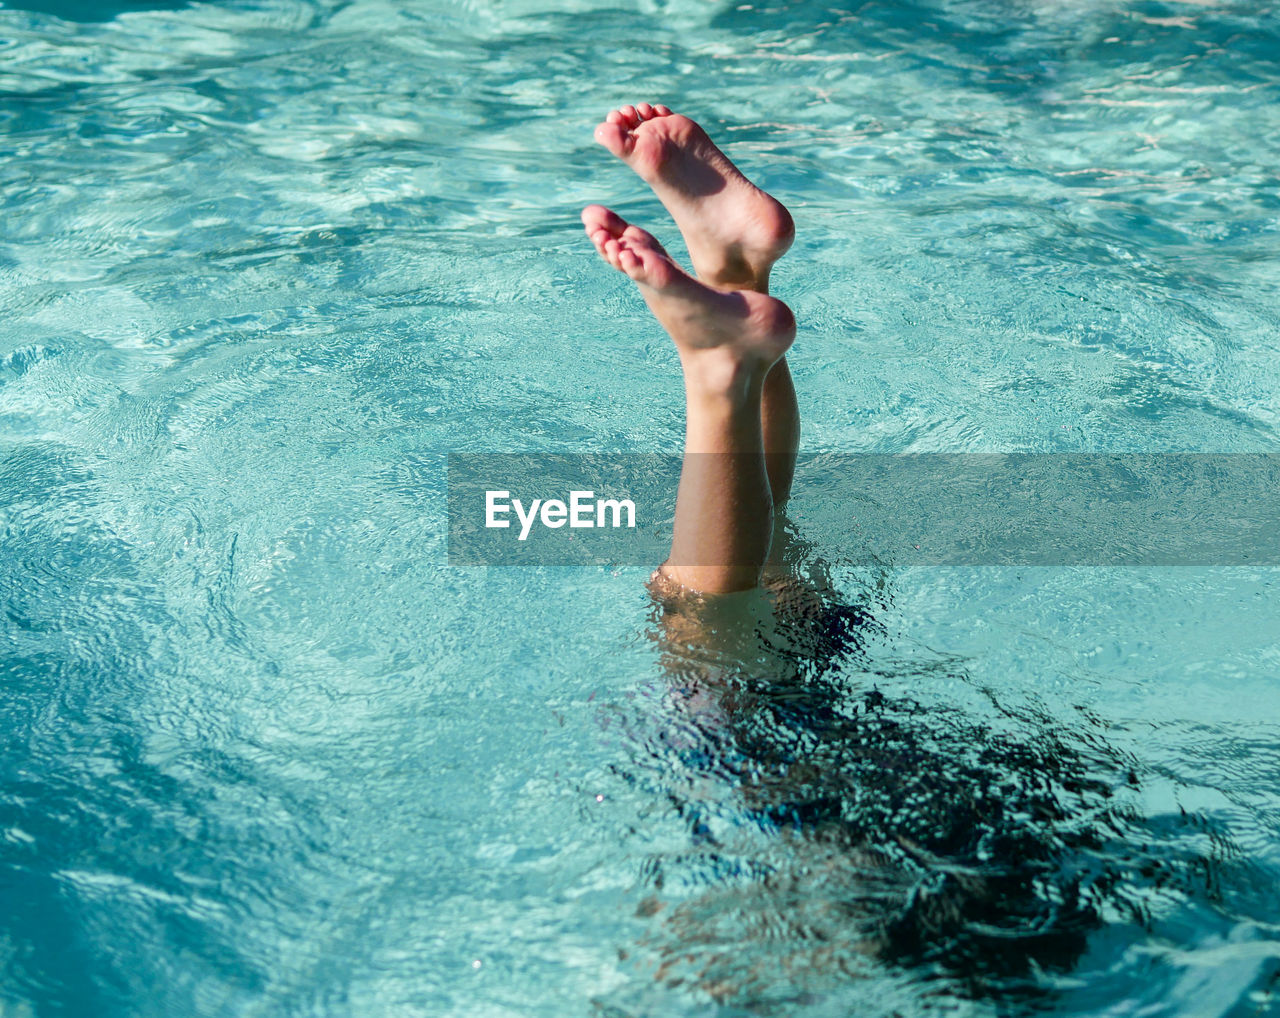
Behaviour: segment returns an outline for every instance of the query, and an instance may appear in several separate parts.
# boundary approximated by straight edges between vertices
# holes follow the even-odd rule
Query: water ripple
[[[647,97],[687,109],[796,214],[800,235],[774,280],[802,321],[794,359],[810,450],[1272,450],[1280,425],[1278,20],[1265,4],[922,0],[890,5],[581,0],[235,0],[206,4],[24,0],[0,8],[0,292],[10,315],[0,342],[0,698],[5,738],[0,796],[0,996],[15,1014],[890,1014],[1051,1007],[1064,1013],[1262,1014],[1275,1005],[1277,831],[1274,581],[1265,571],[917,571],[869,575],[823,542],[821,486],[793,500],[837,623],[750,632],[749,651],[664,646],[638,571],[466,570],[445,567],[445,451],[673,449],[684,432],[677,358],[633,292],[585,250],[577,210],[604,199],[684,253],[658,202],[590,140],[608,106]]]

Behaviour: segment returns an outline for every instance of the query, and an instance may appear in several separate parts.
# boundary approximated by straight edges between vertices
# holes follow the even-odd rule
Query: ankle
[[[743,358],[725,347],[682,352],[681,359],[684,377],[687,403],[710,410],[735,412],[749,409],[757,413],[761,403],[765,379],[771,366]]]
[[[717,288],[731,290],[744,290],[767,294],[771,266],[765,265],[762,270],[742,259],[727,259],[705,273],[700,272],[698,276]]]

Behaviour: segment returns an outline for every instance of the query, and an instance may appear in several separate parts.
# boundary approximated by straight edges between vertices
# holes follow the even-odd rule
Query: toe
[[[653,106],[647,103],[642,102],[635,105],[637,112],[641,120],[647,120],[652,118],[655,112]]]
[[[583,211],[582,220],[585,231],[592,243],[599,249],[603,243],[610,235],[599,220],[592,213],[590,208]]]
[[[589,234],[593,234],[598,231],[602,231],[608,236],[619,237],[627,227],[627,222],[611,210],[598,204],[586,206],[582,213],[582,221]]]
[[[663,249],[654,236],[646,231],[634,225],[626,225],[620,236],[623,240],[640,247],[651,247],[661,251]]]
[[[612,236],[616,237],[621,236],[627,228],[628,224],[623,218],[611,210],[606,208],[602,208],[603,215],[600,221],[601,226]]]
[[[581,215],[581,220],[588,233],[592,233],[604,224],[611,213],[607,208],[598,204],[591,204],[583,208]]]
[[[672,111],[664,105],[660,104],[657,104],[652,107],[656,116],[668,116],[672,114]]]
[[[638,251],[638,258],[647,276],[654,277],[660,273],[665,259],[660,248],[649,248]]]
[[[605,122],[598,126],[594,133],[595,140],[619,158],[629,155],[635,144],[635,139],[623,123]]]
[[[633,129],[639,125],[641,119],[635,107],[630,105],[618,109],[626,126]]]
[[[605,244],[611,239],[608,233],[602,230],[598,230],[591,235],[591,240],[598,253],[603,257],[605,254]]]

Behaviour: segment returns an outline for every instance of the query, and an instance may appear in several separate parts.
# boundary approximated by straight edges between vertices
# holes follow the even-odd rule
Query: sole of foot
[[[681,357],[687,383],[698,395],[747,397],[792,344],[796,330],[793,312],[782,302],[757,291],[720,289],[695,279],[678,266],[653,236],[603,206],[589,205],[582,213],[583,226],[600,255],[611,265],[634,281],[656,318],[673,338]]]
[[[595,130],[595,139],[648,183],[673,217],[686,242],[695,271],[701,279],[718,286],[765,290],[772,264],[789,248],[794,238],[794,222],[785,207],[745,177],[696,122],[663,106],[644,103],[613,110]]]

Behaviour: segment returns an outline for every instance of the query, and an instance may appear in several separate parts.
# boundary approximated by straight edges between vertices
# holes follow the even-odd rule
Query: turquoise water
[[[581,205],[604,200],[681,249],[658,203],[590,138],[610,106],[646,98],[689,112],[796,215],[799,240],[773,277],[802,324],[793,359],[809,452],[1276,452],[1280,420],[1280,19],[1266,3],[946,0],[885,5],[277,0],[179,5],[29,1],[0,8],[0,294],[0,579],[4,747],[0,831],[0,1013],[7,1016],[1128,1015],[1250,1018],[1280,1014],[1280,637],[1274,569],[866,568],[824,535],[832,477],[811,476],[792,505],[808,571],[828,578],[827,628],[717,625],[717,644],[692,648],[644,594],[645,569],[450,569],[444,560],[446,452],[672,451],[682,435],[676,356],[626,282],[595,259],[576,220]]]

